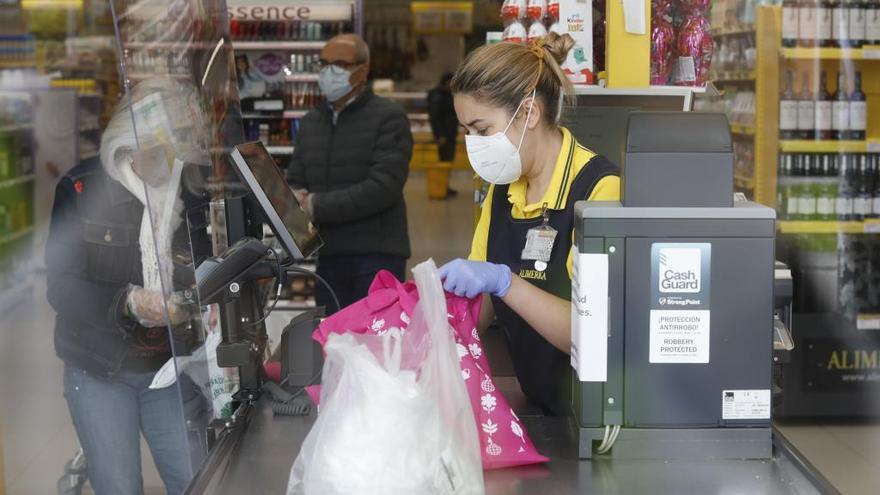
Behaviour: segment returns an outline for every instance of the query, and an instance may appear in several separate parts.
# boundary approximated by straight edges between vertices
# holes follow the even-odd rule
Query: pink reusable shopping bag
[[[483,351],[477,329],[482,298],[468,299],[446,292],[449,322],[453,329],[463,378],[467,389],[480,435],[483,469],[494,469],[548,462],[547,458],[537,452],[522,424],[495,385],[487,359]],[[401,283],[390,272],[382,271],[375,278],[369,290],[368,296],[325,320],[312,335],[323,347],[329,334],[349,332],[381,334],[394,327],[405,330],[418,300],[418,293],[414,283]],[[316,402],[320,392],[314,387],[307,391]]]

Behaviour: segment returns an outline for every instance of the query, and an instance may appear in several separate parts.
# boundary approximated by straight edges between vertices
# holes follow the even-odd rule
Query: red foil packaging
[[[711,0],[680,0],[679,7],[683,12],[685,20],[679,29],[676,42],[677,70],[674,76],[677,85],[702,87],[707,83],[714,49],[714,45],[710,30],[710,25],[706,17]]]
[[[671,20],[671,0],[652,0],[651,29],[651,67],[650,84],[655,85],[665,85],[669,83],[673,67],[673,57],[676,40],[675,32]]]

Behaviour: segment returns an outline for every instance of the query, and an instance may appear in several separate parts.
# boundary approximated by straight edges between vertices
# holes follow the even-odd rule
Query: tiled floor
[[[78,447],[61,389],[61,364],[54,354],[52,339],[53,315],[44,301],[45,285],[38,282],[32,304],[20,304],[0,315],[0,427],[5,465],[6,490],[9,495],[47,495],[55,493],[55,485],[66,461],[72,457]],[[876,493],[880,482],[880,426],[783,426],[783,432],[842,493],[857,495]],[[411,265],[432,257],[439,265],[455,257],[467,256],[473,224],[472,186],[469,172],[454,172],[452,186],[459,191],[459,196],[445,201],[427,200],[424,174],[414,172],[406,189],[413,254]],[[163,494],[162,486],[148,453],[144,451],[145,468],[144,475],[147,495]]]

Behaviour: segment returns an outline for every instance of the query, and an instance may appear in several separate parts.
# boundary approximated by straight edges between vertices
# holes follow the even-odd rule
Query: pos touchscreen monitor
[[[231,160],[241,180],[253,194],[260,205],[271,228],[293,261],[311,257],[323,244],[317,230],[309,220],[275,162],[261,142],[237,144],[231,154]]]

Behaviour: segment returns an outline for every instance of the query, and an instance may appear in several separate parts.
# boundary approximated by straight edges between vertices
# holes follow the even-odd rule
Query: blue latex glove
[[[444,289],[457,295],[472,298],[484,293],[488,293],[498,297],[504,297],[508,292],[511,286],[512,275],[509,267],[504,265],[460,259],[456,259],[444,265],[439,271],[440,275],[443,280]]]

